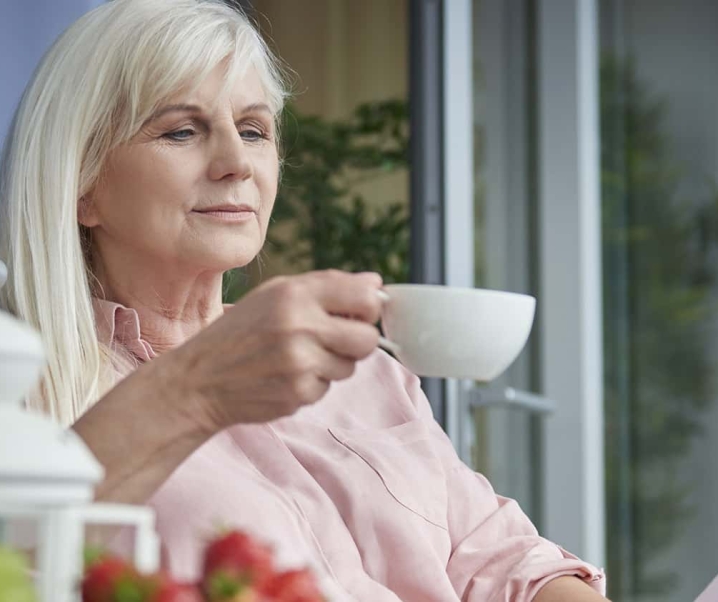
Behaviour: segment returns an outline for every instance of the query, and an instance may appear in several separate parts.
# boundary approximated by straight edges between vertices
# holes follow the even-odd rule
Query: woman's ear
[[[91,228],[99,225],[99,217],[96,210],[95,204],[90,193],[81,197],[78,202],[77,218],[79,223],[87,228]]]

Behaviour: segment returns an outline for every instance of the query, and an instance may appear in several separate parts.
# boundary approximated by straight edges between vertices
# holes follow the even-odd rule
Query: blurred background
[[[606,569],[613,602],[673,602],[693,599],[718,571],[718,403],[718,110],[718,75],[711,66],[718,51],[718,2],[703,0],[238,0],[288,66],[294,96],[283,118],[285,171],[269,241],[259,263],[227,277],[227,299],[235,300],[260,281],[276,274],[328,267],[382,271],[387,281],[412,281],[504,289],[533,294],[538,298],[538,317],[529,346],[507,374],[491,384],[426,380],[423,385],[435,412],[466,462],[487,475],[499,493],[517,498],[545,536]],[[42,53],[62,29],[101,0],[36,0],[0,3],[0,138],[4,135],[23,88]]]

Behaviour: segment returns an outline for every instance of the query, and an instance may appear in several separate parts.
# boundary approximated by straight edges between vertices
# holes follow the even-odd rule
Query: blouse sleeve
[[[515,501],[496,494],[487,479],[468,468],[458,457],[449,439],[434,419],[429,404],[420,388],[418,379],[411,377],[406,386],[421,418],[426,421],[445,471],[448,503],[448,523],[452,551],[447,567],[447,573],[459,598],[464,602],[530,602],[546,583],[558,577],[569,575],[582,579],[599,593],[605,596],[605,577],[603,571],[579,559],[555,544],[541,537],[534,526]]]

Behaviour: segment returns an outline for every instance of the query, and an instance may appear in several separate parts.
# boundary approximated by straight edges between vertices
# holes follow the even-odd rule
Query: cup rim
[[[480,293],[484,295],[494,296],[498,298],[517,297],[536,302],[536,298],[528,294],[502,290],[489,289],[478,287],[464,287],[448,285],[425,284],[409,283],[394,283],[390,284],[385,284],[382,288],[389,293],[392,289],[409,290],[434,291],[443,291],[447,289],[451,289],[467,293]]]

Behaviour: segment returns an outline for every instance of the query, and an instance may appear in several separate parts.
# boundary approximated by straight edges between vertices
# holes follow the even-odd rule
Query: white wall
[[[8,127],[23,90],[40,58],[56,37],[71,23],[88,10],[102,3],[102,0],[0,0],[0,83],[0,140],[4,139]]]

